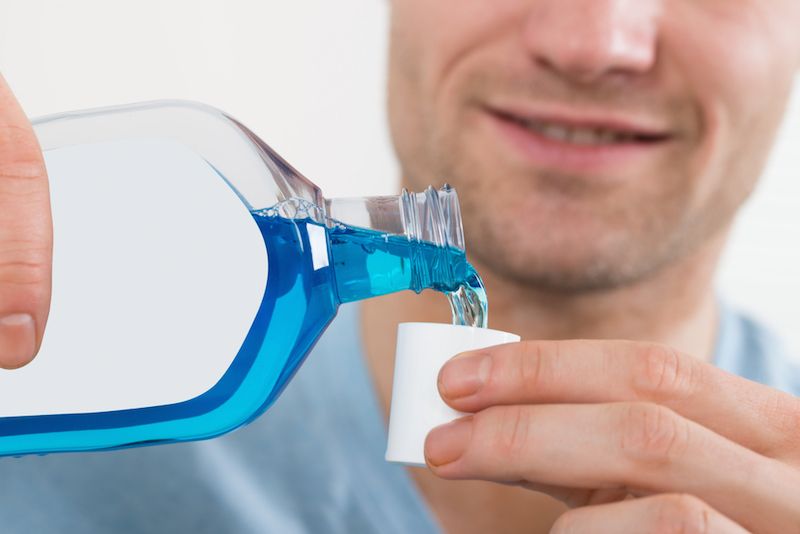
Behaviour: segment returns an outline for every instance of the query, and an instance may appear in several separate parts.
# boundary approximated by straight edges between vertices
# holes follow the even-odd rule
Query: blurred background
[[[216,106],[241,120],[326,192],[326,196],[359,196],[391,193],[396,189],[397,172],[387,132],[384,108],[384,90],[388,11],[385,0],[207,1],[203,0],[116,2],[96,0],[1,0],[0,5],[0,68],[30,117],[62,111],[163,98],[192,99]],[[800,318],[795,309],[800,298],[800,113],[800,90],[798,86],[772,159],[757,192],[739,218],[720,270],[719,285],[722,296],[768,323],[784,337],[800,362]]]

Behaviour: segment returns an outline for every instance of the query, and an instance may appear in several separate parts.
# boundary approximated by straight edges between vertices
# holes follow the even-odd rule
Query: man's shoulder
[[[716,365],[728,371],[752,380],[796,395],[800,394],[800,361],[788,348],[784,340],[767,325],[750,315],[729,305],[721,305],[717,344],[714,359]]]

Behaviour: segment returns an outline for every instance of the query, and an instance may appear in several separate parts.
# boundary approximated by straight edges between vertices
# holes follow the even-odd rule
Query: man
[[[471,415],[431,432],[425,445],[429,470],[405,470],[382,461],[395,329],[398,320],[443,320],[440,295],[396,295],[344,310],[273,410],[248,428],[210,442],[103,453],[3,461],[0,518],[6,531],[153,532],[547,532],[745,532],[793,532],[800,523],[800,401],[781,390],[800,392],[800,378],[766,330],[717,303],[712,288],[714,269],[734,215],[760,174],[800,63],[800,4],[794,0],[498,0],[490,2],[398,0],[392,4],[389,114],[404,185],[414,189],[447,180],[459,189],[470,256],[485,278],[492,305],[491,326],[521,334],[525,342],[456,356],[441,372],[438,385],[445,401]],[[4,87],[0,201],[1,349],[7,367],[22,364],[32,356],[46,317],[48,231],[45,175],[31,134]]]

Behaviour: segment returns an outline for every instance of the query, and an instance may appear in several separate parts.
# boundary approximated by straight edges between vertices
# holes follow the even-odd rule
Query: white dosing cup
[[[430,430],[465,415],[449,407],[439,395],[437,384],[439,371],[446,362],[458,353],[506,343],[519,341],[520,337],[514,334],[489,329],[434,323],[401,323],[398,328],[396,354],[386,456],[387,461],[425,467],[424,448],[425,438]]]

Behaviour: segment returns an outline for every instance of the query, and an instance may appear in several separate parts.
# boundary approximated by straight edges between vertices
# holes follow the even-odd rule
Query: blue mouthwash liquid
[[[261,348],[272,353],[269,376],[271,393],[261,411],[276,398],[333,317],[339,304],[410,289],[418,292],[429,287],[446,294],[450,299],[454,323],[473,326],[487,327],[487,301],[482,281],[462,250],[452,247],[446,248],[423,242],[410,243],[406,237],[385,234],[371,230],[338,224],[326,226],[307,218],[286,218],[274,214],[274,210],[263,210],[253,215],[263,235],[268,252],[269,262],[267,290],[256,320],[268,326]],[[327,234],[328,265],[315,265],[311,252],[314,246],[312,241],[323,232]]]

